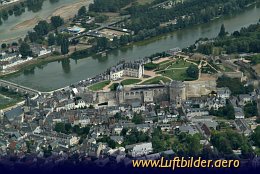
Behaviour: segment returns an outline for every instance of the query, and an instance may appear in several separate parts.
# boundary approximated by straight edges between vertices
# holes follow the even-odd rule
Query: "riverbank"
[[[13,2],[2,6],[0,6],[0,10],[7,9],[13,6],[21,3],[27,1],[25,0],[17,0]]]
[[[45,20],[50,21],[51,17],[54,16],[59,16],[65,20],[66,21],[67,21],[72,18],[77,14],[78,9],[83,6],[87,6],[93,1],[91,0],[80,0],[79,2],[71,3],[73,4],[64,5],[58,8],[50,15],[44,18],[37,16],[28,20],[26,20],[18,24],[10,30],[14,31],[22,29],[31,28],[32,28],[41,20]]]
[[[67,0],[66,2],[59,2],[52,4],[51,3],[47,1],[43,3],[43,7],[42,8],[46,7],[47,8],[44,12],[44,10],[38,10],[40,11],[34,13],[30,11],[26,10],[25,13],[21,14],[21,16],[9,16],[8,20],[4,21],[3,20],[3,24],[0,27],[0,43],[8,42],[12,42],[16,41],[21,38],[24,38],[27,32],[33,29],[35,25],[40,21],[38,20],[49,20],[53,16],[59,16],[63,17],[66,21],[74,17],[77,13],[78,9],[82,6],[88,6],[94,0],[79,0],[71,1]]]
[[[85,6],[90,6],[88,5],[94,1],[92,0],[80,0],[79,2],[71,3],[73,4],[64,5],[58,8],[49,16],[44,20],[51,20],[49,19],[53,16],[59,16],[65,20],[66,21],[74,17],[77,13],[80,8],[80,7]]]
[[[13,76],[20,73],[25,70],[28,69],[41,65],[47,64],[53,62],[59,61],[67,59],[69,59],[69,55],[60,55],[56,56],[53,55],[49,56],[40,58],[36,58],[29,61],[25,63],[12,67],[9,72],[6,73],[0,72],[0,78],[7,78],[11,76]]]

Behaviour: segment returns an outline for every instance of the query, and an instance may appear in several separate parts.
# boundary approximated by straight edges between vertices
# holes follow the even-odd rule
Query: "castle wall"
[[[216,81],[214,80],[209,80],[205,81],[186,81],[184,82],[186,87],[186,94],[188,98],[193,97],[200,97],[204,95],[208,95],[210,92],[215,91],[216,91],[217,87]]]

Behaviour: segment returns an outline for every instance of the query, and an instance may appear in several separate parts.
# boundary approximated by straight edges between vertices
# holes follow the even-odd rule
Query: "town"
[[[39,20],[34,28],[26,34],[25,38],[9,42],[1,42],[0,61],[0,98],[0,166],[12,169],[19,165],[27,167],[38,167],[51,169],[58,165],[67,164],[87,164],[102,167],[132,167],[132,159],[146,160],[163,158],[170,159],[177,156],[186,157],[202,157],[206,159],[240,159],[241,166],[260,167],[260,91],[260,33],[260,19],[255,23],[228,34],[223,23],[218,34],[213,38],[202,38],[184,48],[175,47],[164,51],[131,60],[123,57],[101,73],[61,88],[49,91],[42,91],[21,85],[4,78],[24,70],[31,66],[35,66],[50,62],[70,59],[79,60],[96,54],[105,57],[110,51],[169,32],[178,31],[190,25],[201,24],[220,17],[231,10],[230,4],[224,2],[223,9],[218,7],[218,2],[214,5],[204,1],[196,0],[196,4],[204,3],[211,8],[198,10],[200,15],[194,15],[195,6],[190,5],[191,1],[172,1],[154,0],[140,5],[132,0],[127,0],[121,3],[111,0],[112,7],[101,0],[90,3],[88,11],[85,4],[78,9],[72,18],[64,19],[58,15],[52,16],[45,20]],[[0,14],[0,26],[2,21],[26,6],[30,6],[30,0],[21,5],[15,1],[0,1],[1,5],[9,5],[15,2],[17,7]],[[255,3],[250,0],[247,3],[237,5],[242,9]],[[165,19],[160,19],[154,16],[163,14]]]
[[[92,162],[99,166],[121,163],[127,166],[131,164],[132,158],[156,159],[164,155],[170,156],[178,153],[197,154],[203,149],[208,148],[213,152],[218,144],[212,144],[212,136],[216,136],[214,131],[232,130],[234,135],[238,137],[242,134],[247,137],[251,135],[258,124],[260,107],[259,88],[259,80],[248,80],[244,72],[240,71],[242,65],[250,64],[241,54],[241,59],[236,63],[227,55],[209,57],[201,54],[186,54],[176,48],[170,50],[158,57],[147,58],[134,62],[127,62],[123,61],[94,78],[84,80],[63,89],[49,93],[44,93],[21,90],[17,87],[10,84],[0,83],[3,88],[25,93],[29,96],[21,103],[6,110],[2,110],[0,119],[1,127],[1,162],[7,162],[10,154],[18,155],[18,161],[23,159],[25,154],[34,154],[37,158],[48,160],[47,164],[61,162],[68,159],[70,155],[77,154],[88,163]],[[179,77],[167,77],[167,71],[187,71],[193,66],[198,67],[197,80],[189,81],[183,81],[171,80]],[[193,145],[197,147],[196,151],[192,149],[186,151],[177,148],[180,135],[189,137],[195,141]],[[225,80],[231,81],[236,79],[235,83],[240,83],[249,88],[245,92],[237,93],[234,88],[220,87]],[[235,147],[230,153],[239,156],[243,156],[245,152],[239,147]],[[167,142],[160,142],[162,138]],[[220,62],[215,64],[209,62]],[[240,84],[229,84],[233,86]],[[192,78],[187,75],[187,79]],[[259,165],[257,161],[254,165]]]

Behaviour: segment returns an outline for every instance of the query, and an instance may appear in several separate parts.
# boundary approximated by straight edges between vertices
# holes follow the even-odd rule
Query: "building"
[[[139,157],[145,155],[146,155],[153,152],[152,143],[150,142],[146,142],[148,143],[140,143],[129,145],[126,146],[126,150],[127,150],[129,155],[135,158],[135,157]]]
[[[79,34],[85,31],[87,29],[76,26],[72,26],[74,27],[69,27],[66,29],[64,30],[72,34]]]
[[[110,79],[114,81],[119,79],[123,77],[123,76],[137,78],[141,78],[143,76],[144,72],[144,67],[142,63],[134,63],[130,62],[128,63],[122,62],[124,63],[119,63],[119,64],[111,68],[110,67],[109,73]]]
[[[221,88],[217,88],[217,96],[218,98],[229,99],[231,95],[231,92],[229,88],[225,87]]]
[[[238,119],[244,119],[245,117],[244,113],[242,108],[238,107],[234,107],[235,114],[235,118]]]

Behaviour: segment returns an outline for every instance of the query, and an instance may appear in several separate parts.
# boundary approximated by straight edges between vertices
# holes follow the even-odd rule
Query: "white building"
[[[221,88],[217,88],[217,96],[218,98],[229,99],[231,94],[231,92],[229,88],[225,87]]]
[[[242,108],[238,107],[234,107],[235,114],[235,118],[238,119],[244,119],[245,117],[244,113]]]
[[[153,152],[152,143],[150,142],[146,142],[148,143],[141,143],[129,145],[126,146],[126,150],[128,150],[129,155],[131,155],[133,157],[139,157],[145,155],[146,155]]]
[[[129,62],[131,63],[121,63],[116,66],[112,67],[110,70],[110,79],[115,81],[123,77],[123,76],[137,78],[141,78],[143,76],[144,72],[144,67],[142,63],[133,63]]]

